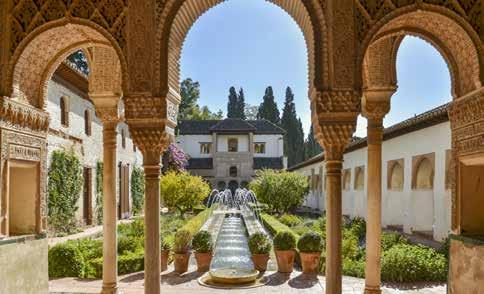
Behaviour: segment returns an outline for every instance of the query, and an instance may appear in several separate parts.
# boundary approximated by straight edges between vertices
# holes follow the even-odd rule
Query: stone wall
[[[450,251],[449,283],[448,287],[449,293],[471,293],[480,294],[484,293],[484,289],[483,285],[484,281],[484,271],[482,267],[484,263],[484,241],[460,236],[451,236]]]

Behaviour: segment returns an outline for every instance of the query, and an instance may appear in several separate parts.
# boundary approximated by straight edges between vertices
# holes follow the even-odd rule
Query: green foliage
[[[176,172],[169,172],[160,179],[160,191],[163,203],[169,208],[177,210],[183,218],[184,213],[190,210],[195,206],[201,203],[204,198],[210,193],[210,187],[201,177],[193,176],[186,172],[174,173]]]
[[[258,233],[255,233],[249,237],[248,245],[250,250],[252,254],[267,254],[271,251],[272,247],[272,245],[267,235],[261,232],[256,232]]]
[[[267,170],[260,170],[256,172],[256,177],[250,184],[250,189],[254,191],[260,201],[269,205],[270,209],[278,213],[283,213],[288,211],[292,208],[302,204],[308,192],[309,187],[307,178],[301,174],[294,172]]]
[[[269,231],[272,235],[275,235],[280,232],[285,231],[291,231],[291,228],[282,223],[274,217],[270,215],[264,213],[262,214],[261,215],[262,221],[264,225]]]
[[[174,240],[174,244],[173,248],[175,253],[185,253],[189,250],[191,243],[190,245],[192,238],[192,234],[187,230],[181,229],[176,232]]]
[[[246,103],[244,112],[247,120],[257,120],[258,109],[259,107],[255,105],[250,105]]]
[[[143,170],[141,168],[134,166],[131,177],[131,188],[132,204],[133,214],[137,215],[142,213],[144,202],[145,185],[144,174]]]
[[[171,250],[172,245],[173,241],[174,240],[170,240],[170,239],[168,236],[164,238],[162,237],[160,237],[160,244],[161,250]]]
[[[96,164],[96,204],[95,208],[97,223],[102,225],[103,221],[103,162],[98,161]]]
[[[343,231],[342,248],[342,254],[343,258],[356,259],[360,256],[359,245],[358,247],[359,242],[358,238],[352,231],[348,229],[344,229]]]
[[[238,96],[236,90],[233,86],[229,90],[228,102],[227,107],[227,118],[240,119],[246,120],[245,111],[245,101],[244,92],[242,88],[241,87]]]
[[[290,167],[298,163],[303,161],[304,157],[304,134],[301,121],[297,118],[296,107],[294,101],[294,95],[291,88],[289,86],[286,90],[286,95],[281,121],[281,126],[286,132],[284,139],[284,150],[288,158],[288,166]]]
[[[408,240],[404,237],[399,234],[395,233],[391,233],[383,232],[381,236],[381,245],[382,251],[385,251],[398,244],[408,244]]]
[[[202,230],[200,231],[194,235],[192,242],[192,247],[196,252],[201,253],[207,253],[212,251],[213,247],[212,237],[210,233],[208,231]]]
[[[126,274],[134,272],[142,271],[144,268],[144,252],[142,251],[138,251],[134,252],[128,251],[118,257],[118,273],[122,275],[122,274]]]
[[[54,151],[51,160],[51,164],[48,175],[48,214],[50,227],[56,232],[60,232],[71,233],[76,227],[76,221],[75,214],[78,209],[77,202],[80,196],[83,183],[82,174],[82,170],[80,162],[76,155],[72,151],[68,152],[64,151]]]
[[[140,218],[133,220],[133,222],[129,223],[125,223],[119,224],[117,228],[119,236],[138,237],[143,237],[144,235],[144,219]]]
[[[296,245],[296,237],[294,233],[290,231],[281,231],[283,232],[278,232],[273,239],[274,247],[277,250],[290,250],[295,249]]]
[[[48,256],[48,269],[49,277],[84,277],[85,273],[85,260],[80,249],[75,242],[67,242],[65,243],[59,244],[49,249]]]
[[[446,258],[447,259],[449,258],[450,242],[450,238],[447,237],[444,241],[441,247],[438,249],[438,253],[443,254]]]
[[[279,219],[279,221],[286,225],[290,227],[294,227],[298,225],[302,224],[302,221],[298,216],[290,214],[283,214]]]
[[[202,120],[221,119],[223,115],[220,109],[217,113],[211,112],[207,106],[200,107],[198,104],[198,100],[200,96],[200,86],[199,82],[194,82],[191,78],[187,78],[181,82],[180,89],[181,98],[181,102],[179,107],[178,120]]]
[[[266,88],[264,97],[263,98],[263,102],[260,104],[257,115],[257,119],[265,119],[278,125],[280,124],[280,113],[276,102],[273,94],[273,90],[271,86],[270,86]]]
[[[301,236],[297,243],[297,247],[300,252],[321,252],[324,246],[324,241],[321,237],[321,235],[315,232],[308,232]]]
[[[349,228],[354,235],[359,239],[357,240],[363,240],[361,239],[365,238],[366,232],[366,222],[363,218],[359,217],[356,217],[349,222]]]
[[[351,276],[360,278],[364,278],[365,276],[365,261],[364,259],[360,259],[356,260],[354,259],[347,258],[343,259],[343,275]]]
[[[310,130],[304,143],[304,160],[307,160],[313,157],[322,153],[322,148],[316,140],[314,136],[314,134],[313,125],[311,124]]]
[[[179,229],[183,230],[187,230],[192,235],[196,234],[200,229],[206,221],[207,221],[211,214],[211,209],[207,209],[196,216],[192,218],[187,222]]]
[[[126,236],[120,236],[118,239],[117,249],[118,255],[122,255],[126,253],[127,252],[134,252],[141,248],[141,251],[144,247],[144,238],[142,237]]]
[[[383,252],[382,259],[382,280],[389,282],[406,282],[429,281],[446,281],[447,277],[447,261],[444,255],[439,253],[432,249],[424,246],[418,245],[398,244]]]

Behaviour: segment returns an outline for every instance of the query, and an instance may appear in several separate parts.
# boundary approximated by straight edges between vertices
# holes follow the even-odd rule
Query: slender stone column
[[[117,231],[116,224],[117,220],[116,189],[116,134],[117,121],[109,120],[103,120],[103,161],[104,165],[103,172],[103,255],[103,282],[102,293],[110,294],[117,293]]]
[[[160,293],[160,269],[161,271],[160,261],[160,188],[159,184],[160,180],[160,161],[161,151],[145,151],[143,154],[143,158],[145,177],[145,257],[144,261],[145,265],[145,293],[150,294],[155,294]]]
[[[341,180],[343,155],[342,149],[338,150],[325,150],[326,160],[326,236],[326,294],[337,294],[342,293],[342,262],[341,249],[342,235],[341,231],[342,213],[342,178]]]
[[[368,142],[368,159],[367,168],[368,172],[367,183],[367,213],[366,236],[366,256],[365,279],[365,294],[381,293],[380,285],[381,283],[381,222],[382,210],[381,206],[382,198],[382,181],[381,177],[382,171],[382,151],[383,129],[383,118],[390,108],[390,98],[394,91],[393,89],[389,91],[367,91],[364,96],[362,106],[363,114],[368,120],[367,132]]]

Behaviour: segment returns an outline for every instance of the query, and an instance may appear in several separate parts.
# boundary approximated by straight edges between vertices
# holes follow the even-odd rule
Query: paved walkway
[[[264,274],[270,278],[269,284],[256,288],[241,290],[214,289],[199,285],[197,279],[201,276],[196,272],[194,267],[191,267],[190,271],[181,276],[173,272],[171,266],[168,271],[162,273],[161,277],[162,289],[162,294],[190,294],[194,293],[198,294],[227,293],[240,294],[244,293],[257,294],[267,294],[276,293],[280,294],[299,293],[324,293],[325,287],[325,279],[323,276],[313,277],[309,277],[298,272],[293,272],[290,276],[273,272],[267,272]],[[49,285],[50,293],[100,293],[102,281],[98,280],[82,280],[74,278],[63,278],[65,279],[50,280]],[[387,294],[402,293],[407,294],[414,293],[429,294],[446,293],[446,286],[443,284],[407,284],[403,285],[385,285],[382,290],[382,293]],[[124,294],[139,293],[143,293],[143,272],[121,276],[119,284],[120,292]],[[348,294],[363,293],[365,280],[351,277],[343,277],[343,293]]]

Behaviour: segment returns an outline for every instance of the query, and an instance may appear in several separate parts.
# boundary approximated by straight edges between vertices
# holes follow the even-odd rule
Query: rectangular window
[[[236,138],[229,138],[228,141],[228,152],[238,152],[238,139]]]
[[[211,152],[212,143],[200,143],[200,154],[210,154]]]
[[[264,154],[265,152],[265,143],[254,143],[254,149],[256,154]]]

